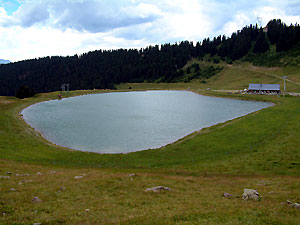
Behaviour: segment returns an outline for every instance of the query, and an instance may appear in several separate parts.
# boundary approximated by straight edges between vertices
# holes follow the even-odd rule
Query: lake
[[[22,113],[26,122],[32,127],[41,132],[46,139],[58,145],[78,150],[101,153],[125,153],[147,149],[157,148],[173,142],[193,132],[209,126],[239,117],[264,108],[271,106],[272,103],[228,99],[204,96],[187,91],[142,91],[140,92],[118,92],[87,95],[43,102],[35,104],[23,110]]]

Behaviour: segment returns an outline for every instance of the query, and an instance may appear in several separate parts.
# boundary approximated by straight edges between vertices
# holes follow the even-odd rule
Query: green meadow
[[[274,106],[259,111],[230,121],[197,131],[180,140],[159,149],[148,150],[126,154],[99,154],[76,151],[57,146],[47,141],[24,122],[20,113],[23,108],[35,103],[57,98],[59,92],[39,94],[31,98],[21,100],[13,97],[0,97],[0,224],[31,224],[35,223],[48,224],[300,224],[300,210],[290,207],[285,201],[300,202],[300,98],[287,95],[275,96],[247,95],[235,94],[236,90],[246,89],[249,83],[280,83],[283,87],[282,75],[288,75],[290,80],[299,82],[300,73],[294,68],[268,68],[256,67],[242,62],[231,65],[219,65],[224,67],[220,73],[206,80],[195,80],[190,83],[163,83],[120,84],[115,91],[129,91],[161,89],[172,89],[189,90],[200,94],[220,97],[273,102]],[[245,201],[241,199],[244,188],[256,189],[260,195],[260,201]],[[63,97],[106,92],[106,90],[99,91],[74,91],[63,93]],[[287,82],[287,92],[300,92],[300,84]],[[168,191],[144,192],[145,188],[160,186],[172,188]],[[222,197],[224,192],[232,193],[233,198]],[[42,201],[34,202],[33,197],[37,197]],[[74,176],[83,176],[75,180]],[[196,61],[191,63],[207,63]]]

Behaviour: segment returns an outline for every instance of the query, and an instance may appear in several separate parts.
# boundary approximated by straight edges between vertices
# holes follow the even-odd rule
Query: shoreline
[[[147,89],[143,90],[104,90],[106,91],[101,90],[100,92],[96,91],[96,93],[80,93],[70,96],[66,96],[63,98],[71,98],[78,97],[86,95],[105,94],[113,93],[132,92],[158,91],[186,91],[191,92],[198,95],[215,98],[224,98],[245,101],[266,102],[272,105],[261,108],[256,111],[248,113],[244,115],[235,117],[231,119],[213,124],[209,126],[200,128],[177,139],[166,144],[156,147],[146,149],[136,150],[128,152],[120,152],[116,153],[85,151],[87,150],[76,149],[67,147],[56,143],[51,141],[52,140],[47,139],[43,132],[33,127],[28,123],[26,121],[23,115],[23,111],[31,106],[45,102],[51,101],[60,100],[55,98],[43,101],[43,99],[39,99],[39,101],[33,103],[25,106],[20,109],[17,116],[25,125],[25,129],[29,130],[39,137],[42,142],[60,149],[74,152],[74,151],[86,153],[93,153],[101,155],[110,155],[127,154],[151,150],[159,150],[166,147],[183,141],[189,139],[193,136],[200,133],[204,130],[212,128],[212,127],[228,123],[231,123],[237,120],[256,113],[264,109],[276,106],[274,102],[254,100],[250,99],[246,99],[242,96],[232,96],[226,93],[227,96],[223,96],[209,95],[212,91],[208,93],[204,94],[198,90],[186,89]],[[51,94],[50,92],[45,94]]]

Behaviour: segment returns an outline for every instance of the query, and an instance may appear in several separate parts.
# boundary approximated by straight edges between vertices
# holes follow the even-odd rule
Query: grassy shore
[[[126,84],[120,87],[121,91],[155,89],[188,89],[201,94],[242,99],[274,102],[275,106],[240,118],[210,127],[194,133],[174,143],[156,150],[148,150],[126,154],[98,154],[75,151],[57,146],[48,142],[30,128],[21,118],[19,112],[28,105],[45,100],[55,99],[58,93],[40,94],[32,98],[21,100],[10,97],[0,97],[0,176],[7,176],[11,178],[0,178],[0,224],[31,224],[35,223],[50,224],[300,224],[300,211],[281,203],[289,200],[300,203],[300,98],[292,97],[241,95],[210,91],[203,91],[207,88],[194,83],[186,84]],[[244,188],[254,188],[261,194],[261,201],[257,202],[240,200]],[[170,187],[172,191],[164,191],[157,193],[143,192],[147,188],[160,185]],[[66,97],[84,94],[104,92],[105,91],[75,91],[68,93]],[[234,195],[232,199],[220,197],[225,191]],[[36,196],[43,201],[35,203],[31,200]],[[80,179],[74,179],[74,176],[84,176]],[[134,172],[136,176],[127,176]]]

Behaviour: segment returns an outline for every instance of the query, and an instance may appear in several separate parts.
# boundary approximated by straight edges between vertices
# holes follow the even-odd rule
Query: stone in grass
[[[10,176],[0,176],[0,179],[10,179]]]
[[[293,204],[293,202],[289,200],[286,201],[288,205]]]
[[[131,177],[138,176],[136,174],[132,173],[127,176]]]
[[[42,175],[42,173],[41,172],[37,172],[36,175]]]
[[[82,176],[75,176],[74,179],[82,179],[84,177]]]
[[[245,200],[253,200],[257,201],[261,198],[259,198],[259,194],[256,190],[252,189],[244,189],[244,194],[243,192],[242,199]]]
[[[62,191],[67,189],[63,186],[59,188],[61,189],[59,190],[63,190]]]
[[[226,198],[232,198],[234,196],[232,194],[224,192],[223,196]]]
[[[14,188],[10,188],[10,191],[15,192],[17,190]]]
[[[33,225],[42,225],[42,223],[33,223]]]
[[[32,202],[37,203],[42,202],[42,200],[40,198],[36,197],[35,196],[32,200]]]
[[[156,187],[148,188],[144,191],[147,192],[151,191],[154,192],[158,192],[164,190],[170,191],[171,189],[169,187],[157,186]]]
[[[291,202],[293,201],[287,200],[287,204],[294,208],[298,209],[299,211],[300,209],[300,204],[295,202],[296,203]]]
[[[293,203],[292,206],[293,207],[298,209],[299,211],[300,209],[300,204],[298,203]]]

